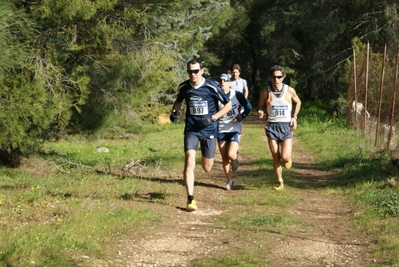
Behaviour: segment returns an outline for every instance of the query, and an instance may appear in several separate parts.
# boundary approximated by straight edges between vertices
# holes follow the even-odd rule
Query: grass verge
[[[357,131],[349,130],[345,122],[335,117],[331,117],[321,110],[310,108],[307,116],[300,121],[301,128],[298,132],[303,146],[315,156],[323,167],[327,169],[339,169],[339,172],[335,174],[328,186],[333,192],[349,196],[356,210],[353,216],[354,224],[365,231],[378,245],[375,251],[375,257],[382,259],[382,263],[392,266],[399,266],[397,254],[399,250],[399,193],[399,176],[398,168],[392,165],[387,152],[377,148]]]
[[[139,235],[150,227],[156,227],[169,218],[153,208],[154,204],[171,205],[177,198],[182,200],[181,173],[183,159],[182,125],[152,126],[142,133],[108,139],[72,136],[60,141],[46,143],[40,154],[25,160],[19,169],[0,168],[0,264],[4,266],[84,266],[86,258],[107,259],[116,254],[118,242],[126,236]],[[320,110],[312,110],[308,112],[304,108],[303,115],[299,120],[300,127],[295,134],[296,138],[300,138],[303,148],[311,152],[317,160],[318,167],[336,170],[322,186],[332,194],[344,194],[351,199],[356,211],[353,215],[353,222],[357,227],[365,229],[378,245],[375,254],[387,264],[398,267],[399,235],[398,217],[399,197],[397,191],[397,169],[390,167],[387,154],[376,150],[357,133],[348,129],[342,121],[329,117]],[[284,233],[288,231],[307,231],[311,226],[284,212],[287,207],[304,201],[300,191],[306,189],[306,185],[292,178],[291,187],[298,188],[287,193],[283,191],[276,194],[269,190],[274,183],[273,175],[272,164],[260,125],[248,124],[244,127],[246,144],[239,150],[250,159],[250,170],[241,176],[237,190],[245,190],[245,194],[240,194],[233,198],[222,198],[218,201],[222,204],[234,207],[234,213],[222,214],[215,223],[215,227],[241,233],[233,238],[228,237],[224,242],[230,244],[234,253],[211,255],[193,260],[190,266],[258,266],[267,265],[270,259],[261,252],[266,248],[272,249],[271,240],[262,240],[260,233]],[[247,246],[239,246],[247,241]]]

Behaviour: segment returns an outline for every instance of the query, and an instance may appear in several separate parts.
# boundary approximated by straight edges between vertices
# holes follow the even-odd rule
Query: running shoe
[[[236,171],[237,170],[239,166],[238,153],[237,154],[237,158],[231,162],[231,165],[232,171]]]
[[[284,163],[284,166],[286,169],[290,169],[292,166],[292,159],[288,160],[290,161]]]
[[[232,189],[234,185],[234,182],[231,178],[224,187],[226,190],[232,190]]]
[[[197,206],[196,201],[194,200],[192,200],[191,203],[187,203],[186,211],[190,212],[194,211],[198,209]]]
[[[273,188],[276,190],[280,190],[284,189],[284,183],[283,182],[280,182],[277,184],[278,185]]]

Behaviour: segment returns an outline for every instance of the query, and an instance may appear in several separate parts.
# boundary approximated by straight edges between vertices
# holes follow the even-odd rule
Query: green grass
[[[74,259],[76,255],[92,254],[98,257],[107,253],[103,248],[104,244],[114,243],[116,238],[124,235],[139,225],[156,223],[158,217],[150,209],[136,208],[122,198],[123,192],[129,192],[135,183],[118,182],[110,183],[109,179],[117,181],[112,177],[95,175],[88,173],[77,173],[65,175],[52,175],[45,177],[33,177],[29,180],[24,173],[20,173],[11,178],[0,176],[2,192],[0,196],[2,213],[0,239],[0,261],[6,265],[19,266],[27,266],[31,262],[35,262],[40,266],[70,266],[80,258]],[[136,188],[145,186],[141,185]]]
[[[301,127],[298,132],[302,145],[318,159],[320,165],[327,169],[340,169],[331,178],[331,183],[326,185],[336,193],[348,195],[356,209],[353,219],[354,223],[364,230],[376,240],[378,245],[374,255],[378,258],[386,259],[383,262],[392,266],[399,266],[397,254],[399,250],[399,197],[398,193],[399,185],[396,181],[393,187],[391,181],[396,180],[399,174],[399,170],[389,164],[389,158],[386,152],[374,147],[373,143],[364,138],[361,133],[349,129],[343,121],[329,116],[317,109],[312,109],[311,116],[306,116],[299,122]]]
[[[105,259],[116,255],[118,241],[131,234],[141,235],[134,230],[140,227],[156,227],[169,217],[153,209],[153,203],[168,206],[175,197],[182,198],[181,177],[183,154],[183,124],[144,127],[145,131],[120,137],[104,138],[73,136],[54,142],[47,142],[40,153],[28,159],[18,169],[0,168],[0,266],[75,266],[82,263],[82,256],[87,255],[93,258]],[[304,109],[301,114],[295,138],[299,138],[303,147],[317,159],[317,166],[327,170],[333,170],[321,188],[332,194],[343,195],[350,198],[354,207],[353,223],[360,229],[365,229],[377,244],[375,255],[391,266],[399,266],[397,255],[399,248],[399,202],[398,187],[391,187],[388,182],[397,177],[398,171],[389,165],[386,153],[377,150],[358,133],[347,129],[342,121],[328,116],[320,110],[312,109],[308,111]],[[272,166],[262,128],[259,124],[249,124],[244,127],[246,144],[239,151],[251,159],[251,170],[240,177],[238,191],[246,192],[231,198],[220,198],[219,202],[228,206],[234,206],[235,213],[225,213],[216,220],[215,228],[226,231],[233,230],[245,234],[236,237],[237,246],[232,242],[234,253],[211,254],[191,261],[189,266],[268,266],[269,258],[261,252],[264,247],[272,248],[272,241],[259,238],[258,233],[285,233],[289,231],[306,232],[311,226],[284,212],[290,206],[306,201],[301,195],[301,190],[306,190],[307,185],[287,173],[288,186],[296,190],[276,192],[269,190],[275,181]],[[237,245],[245,239],[257,242],[246,246]],[[136,162],[130,170],[124,170],[123,166]],[[96,152],[101,147],[107,148],[110,152]]]

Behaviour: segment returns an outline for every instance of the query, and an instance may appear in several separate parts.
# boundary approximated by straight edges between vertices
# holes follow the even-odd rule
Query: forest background
[[[0,137],[0,159],[3,164],[17,165],[20,156],[35,153],[46,140],[55,140],[69,134],[80,133],[106,137],[126,135],[140,132],[144,123],[155,123],[160,114],[169,112],[177,92],[177,85],[186,78],[185,67],[188,60],[198,58],[204,62],[207,78],[213,78],[231,68],[231,64],[238,63],[242,68],[242,77],[248,80],[250,91],[250,100],[256,105],[260,89],[266,85],[268,68],[277,63],[285,66],[292,85],[306,105],[317,105],[329,110],[335,110],[339,116],[347,116],[348,99],[347,94],[351,76],[353,49],[361,56],[367,43],[371,44],[373,57],[380,57],[385,46],[392,48],[388,54],[388,60],[393,68],[398,38],[398,5],[396,1],[382,0],[372,1],[354,0],[315,1],[301,0],[241,0],[222,1],[214,0],[136,0],[59,0],[55,1],[39,0],[9,0],[0,2]],[[369,78],[376,83],[381,79],[377,74]],[[391,75],[390,80],[397,79]]]

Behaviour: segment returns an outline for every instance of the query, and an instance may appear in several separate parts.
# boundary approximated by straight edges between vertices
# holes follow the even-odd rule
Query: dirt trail
[[[222,207],[219,200],[242,193],[238,191],[223,191],[221,187],[224,175],[220,167],[220,161],[216,158],[215,167],[211,174],[202,174],[198,175],[196,187],[196,197],[199,201],[199,210],[192,213],[185,212],[181,200],[186,198],[183,189],[180,195],[173,198],[175,202],[168,205],[151,203],[147,205],[159,205],[159,211],[164,219],[161,224],[150,229],[137,229],[140,234],[130,239],[121,241],[118,255],[116,259],[107,261],[96,262],[94,266],[156,266],[160,267],[181,266],[186,266],[190,260],[212,254],[216,252],[221,253],[236,245],[236,238],[241,235],[233,229],[222,229],[213,225],[216,220],[223,213],[232,212],[231,208]],[[342,197],[330,194],[316,186],[312,186],[302,190],[304,201],[288,208],[286,212],[296,219],[305,222],[309,226],[306,231],[286,231],[282,234],[267,232],[267,240],[258,246],[266,253],[268,261],[262,266],[377,266],[371,255],[372,245],[370,241],[351,225],[350,217],[353,211]],[[294,137],[293,166],[293,176],[299,179],[307,179],[307,184],[323,183],[323,178],[330,174],[317,168],[311,155],[299,148],[298,140]],[[244,158],[239,170],[245,172],[246,168],[251,168]],[[206,188],[200,185],[206,183]]]
[[[280,266],[372,266],[376,263],[371,254],[371,245],[365,236],[357,230],[351,224],[350,217],[353,211],[348,204],[348,201],[340,196],[329,194],[325,191],[320,189],[306,189],[301,192],[303,197],[306,201],[287,210],[293,215],[301,220],[307,221],[312,226],[310,231],[303,233],[295,233],[280,239],[283,241],[277,247],[275,251],[281,259],[285,259],[284,264]],[[295,176],[302,180],[306,180],[305,184],[323,183],[323,177],[330,175],[324,171],[319,170],[313,161],[313,157],[305,151],[298,149],[294,145],[293,157],[295,158],[296,166],[302,166],[295,169]]]

